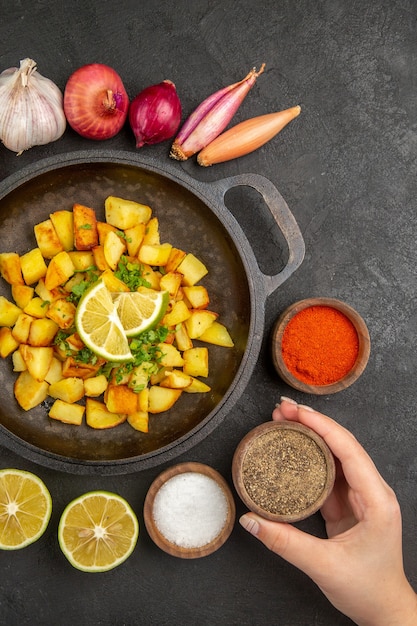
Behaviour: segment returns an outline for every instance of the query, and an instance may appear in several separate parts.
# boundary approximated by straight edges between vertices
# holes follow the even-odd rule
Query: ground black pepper
[[[315,442],[305,434],[294,430],[280,429],[263,433],[255,439],[246,453],[242,465],[242,477],[245,488],[252,501],[264,510],[276,515],[291,515],[300,513],[316,502],[322,493],[325,486],[327,475],[327,469],[326,460],[323,453]]]

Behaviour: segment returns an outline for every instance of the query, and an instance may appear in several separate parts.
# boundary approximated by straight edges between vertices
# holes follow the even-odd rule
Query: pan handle
[[[232,188],[238,186],[247,186],[252,187],[261,194],[271,214],[284,237],[288,246],[289,255],[287,264],[280,272],[274,275],[266,275],[259,269],[263,277],[266,291],[268,296],[272,294],[301,264],[304,258],[305,252],[305,244],[300,230],[297,223],[286,202],[272,182],[268,179],[258,174],[249,173],[226,178],[216,182],[217,188],[220,188],[223,194],[223,203],[226,192]]]

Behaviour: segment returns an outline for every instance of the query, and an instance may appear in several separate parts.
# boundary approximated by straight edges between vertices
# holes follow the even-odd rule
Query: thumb
[[[266,547],[286,560],[301,570],[314,580],[323,572],[323,568],[327,559],[325,557],[327,541],[310,535],[287,523],[273,522],[265,519],[253,513],[247,513],[242,516],[239,521],[243,528],[259,539]]]

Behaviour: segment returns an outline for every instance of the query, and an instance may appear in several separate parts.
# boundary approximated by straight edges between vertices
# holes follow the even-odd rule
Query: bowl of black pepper
[[[335,461],[332,453],[323,439],[311,429],[297,422],[283,421],[270,421],[257,426],[242,439],[235,451],[232,463],[232,477],[235,488],[243,503],[252,511],[269,520],[283,522],[298,522],[316,513],[324,503],[332,491],[335,479]]]

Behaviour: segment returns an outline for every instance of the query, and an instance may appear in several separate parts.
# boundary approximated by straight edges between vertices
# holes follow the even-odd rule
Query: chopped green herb
[[[80,229],[90,230],[92,229],[92,225],[90,223],[86,223],[79,226]]]
[[[116,270],[114,273],[116,277],[127,285],[131,291],[136,291],[140,286],[151,287],[150,283],[143,277],[143,265],[136,261],[132,261],[123,254],[120,259]]]

